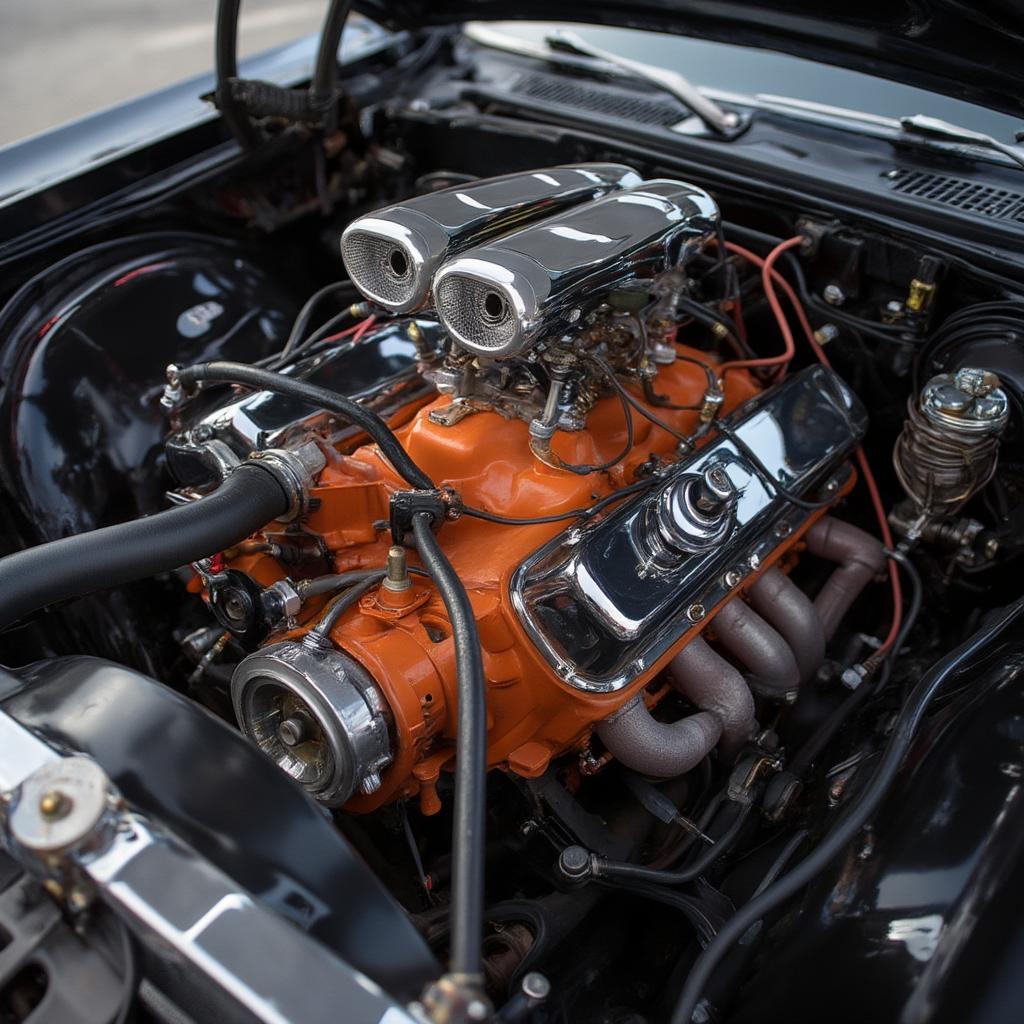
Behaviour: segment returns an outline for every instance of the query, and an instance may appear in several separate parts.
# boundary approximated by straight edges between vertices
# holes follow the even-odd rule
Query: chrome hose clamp
[[[289,506],[286,512],[277,518],[282,522],[292,522],[302,518],[309,510],[310,492],[315,485],[315,478],[326,464],[326,457],[315,442],[309,441],[294,449],[269,449],[252,453],[247,461],[256,463],[273,474],[289,496]]]

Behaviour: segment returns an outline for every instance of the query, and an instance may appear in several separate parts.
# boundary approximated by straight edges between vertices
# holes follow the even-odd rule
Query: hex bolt
[[[862,663],[845,668],[841,674],[841,681],[844,686],[851,690],[855,690],[862,684],[864,680],[869,674],[869,668]]]
[[[687,610],[687,616],[691,622],[699,622],[706,616],[706,608],[701,603],[693,603]]]
[[[826,286],[823,292],[823,299],[829,304],[835,306],[840,306],[846,301],[846,296],[843,290],[836,284],[833,283]]]
[[[957,371],[954,378],[957,388],[974,398],[984,397],[1000,386],[1000,381],[997,375],[989,371],[971,367],[964,367]]]

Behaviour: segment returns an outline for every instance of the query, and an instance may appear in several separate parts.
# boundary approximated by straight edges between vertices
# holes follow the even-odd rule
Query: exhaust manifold
[[[674,723],[656,720],[640,694],[595,729],[608,751],[628,769],[665,779],[691,770],[717,747],[723,758],[731,759],[756,732],[755,695],[772,701],[794,701],[799,687],[823,664],[826,644],[866,585],[884,568],[885,554],[881,542],[853,525],[824,516],[805,535],[808,553],[838,564],[813,602],[786,574],[774,567],[765,571],[748,589],[749,605],[737,596],[719,610],[713,621],[717,644],[742,667],[742,671],[698,635],[672,659],[668,671],[673,687],[698,710]]]

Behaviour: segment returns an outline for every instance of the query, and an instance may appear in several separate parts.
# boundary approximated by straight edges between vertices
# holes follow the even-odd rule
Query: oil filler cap
[[[659,495],[655,508],[655,527],[660,543],[673,552],[681,554],[697,553],[711,549],[723,541],[731,531],[738,492],[725,467],[718,463],[713,463],[697,474],[687,474],[673,480]]]

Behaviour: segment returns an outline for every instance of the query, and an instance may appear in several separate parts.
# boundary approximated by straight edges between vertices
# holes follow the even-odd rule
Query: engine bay
[[[1021,531],[1024,284],[867,218],[776,200],[774,189],[687,173],[630,145],[517,122],[507,111],[470,114],[393,103],[343,125],[331,153],[306,146],[189,191],[153,221],[48,254],[0,309],[5,389],[2,464],[9,555],[0,607],[8,681],[0,686],[0,708],[27,728],[95,758],[134,803],[179,828],[200,851],[246,848],[199,823],[210,807],[178,805],[155,777],[182,773],[251,823],[248,889],[432,1020],[667,1021],[703,950],[832,828],[855,813],[932,664],[981,631],[1009,628]],[[708,1019],[782,1019],[784,1002],[772,978],[789,949],[854,909],[836,905],[901,844],[868,826],[796,908],[759,916],[701,1004]],[[1008,685],[986,661],[961,688]],[[140,721],[135,754],[104,761]],[[81,722],[73,711],[85,693],[106,718]],[[288,864],[288,829],[310,864]],[[813,1013],[814,982],[791,1020]],[[313,850],[343,866],[323,876]]]

